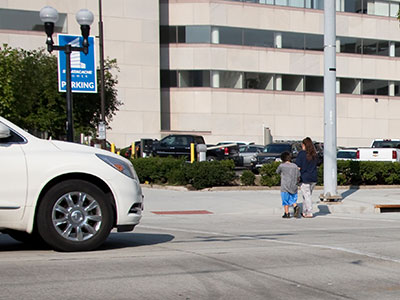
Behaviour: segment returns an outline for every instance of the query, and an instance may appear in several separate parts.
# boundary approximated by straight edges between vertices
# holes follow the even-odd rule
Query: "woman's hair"
[[[302,144],[304,144],[306,153],[306,156],[307,160],[312,160],[316,159],[317,155],[314,145],[311,139],[312,138],[307,137],[303,139]]]

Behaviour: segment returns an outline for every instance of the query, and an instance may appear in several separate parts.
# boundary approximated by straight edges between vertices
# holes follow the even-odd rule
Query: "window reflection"
[[[242,45],[242,29],[238,28],[224,27],[219,27],[219,39],[221,44],[240,45]]]
[[[271,31],[262,30],[250,29],[244,29],[243,31],[244,45],[251,46],[272,47],[274,47],[274,33]]]
[[[195,25],[197,26],[160,26],[160,40],[161,44],[176,43],[209,43],[235,45],[255,46],[262,47],[306,50],[323,51],[324,35],[299,33],[293,32],[276,32],[268,30],[211,26]],[[389,56],[390,50],[390,42],[385,40],[365,39],[350,37],[337,37],[338,43],[338,52],[371,55]],[[392,42],[395,46],[393,55],[400,58],[400,42]],[[275,36],[281,35],[281,43],[275,46]]]
[[[304,34],[300,34],[288,32],[282,32],[282,48],[293,49],[304,49]]]

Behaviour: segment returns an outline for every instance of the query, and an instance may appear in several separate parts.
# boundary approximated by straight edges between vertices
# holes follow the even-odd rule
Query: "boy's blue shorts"
[[[298,196],[298,194],[293,194],[286,192],[281,192],[282,204],[283,206],[288,205],[292,205],[297,202]]]

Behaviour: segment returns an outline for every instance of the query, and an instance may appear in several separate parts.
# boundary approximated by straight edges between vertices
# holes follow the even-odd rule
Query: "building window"
[[[296,91],[300,92],[304,91],[303,84],[303,76],[301,75],[282,75],[282,90],[289,91]]]
[[[387,41],[383,41],[368,39],[363,39],[363,45],[362,50],[363,48],[362,54],[378,55],[387,56],[389,55],[389,42]]]
[[[210,87],[210,71],[204,70],[196,70],[192,71],[179,71],[179,87]]]
[[[289,0],[289,6],[294,7],[304,8],[305,4],[304,6],[304,0]]]
[[[249,46],[271,47],[272,49],[274,46],[274,32],[272,31],[261,30],[251,29],[244,29],[243,31],[244,45]]]
[[[0,29],[8,30],[29,31],[44,31],[44,25],[40,18],[39,11],[16,10],[12,9],[0,9]],[[59,19],[55,24],[54,31],[56,32],[63,33],[67,32],[67,14],[63,13],[59,13]]]
[[[363,80],[362,81],[362,93],[368,95],[388,95],[389,88],[388,81],[378,80],[371,80],[365,79]]]
[[[239,45],[243,45],[243,40],[242,35],[243,31],[241,28],[223,27],[219,27],[219,42],[220,44]]]
[[[394,84],[394,96],[400,96],[400,83],[399,81],[395,81]]]
[[[337,37],[337,38],[340,42],[340,52],[345,53],[356,53],[361,54],[361,49],[362,49],[361,45],[362,45],[361,39],[357,38],[347,37]]]
[[[186,37],[185,42],[188,43],[210,43],[211,31],[211,27],[209,26],[186,26],[186,31],[185,33]]]
[[[186,27],[184,26],[178,26],[177,29],[177,42],[180,43],[185,43],[186,41]]]
[[[320,9],[320,10],[324,9],[324,1],[322,0],[306,0],[305,2],[306,8],[316,9]]]
[[[361,82],[359,79],[345,78],[341,78],[339,79],[340,85],[340,93],[349,94],[360,94],[361,92]]]
[[[271,74],[261,73],[253,73],[247,72],[245,73],[244,74],[244,88],[247,89],[254,89],[269,90],[273,90],[273,77]]]
[[[299,49],[304,50],[304,34],[301,34],[289,32],[282,32],[282,48],[293,49]]]
[[[242,72],[230,71],[213,71],[212,77],[213,83],[212,87],[229,88],[234,88],[239,89],[243,88],[243,74]]]
[[[305,48],[306,50],[310,50],[323,51],[324,45],[324,37],[323,35],[309,34],[305,34]]]
[[[323,92],[324,79],[320,76],[305,76],[305,91],[308,92]]]

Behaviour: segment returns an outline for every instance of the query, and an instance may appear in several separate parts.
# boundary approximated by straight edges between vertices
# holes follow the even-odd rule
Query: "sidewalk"
[[[184,187],[158,186],[143,185],[143,192],[145,196],[145,204],[147,212],[155,210],[160,211],[183,210],[208,210],[215,214],[222,214],[259,213],[277,215],[282,213],[281,201],[279,188],[251,187],[223,187],[207,189],[199,191],[189,191]],[[343,200],[336,202],[330,202],[320,201],[319,197],[323,192],[323,187],[317,187],[313,193],[313,210],[315,215],[336,214],[379,214],[381,209],[374,207],[377,205],[399,205],[399,213],[400,211],[400,186],[390,188],[381,186],[373,186],[368,188],[346,188],[338,187],[338,194],[342,196]],[[298,203],[302,202],[300,191]],[[228,207],[222,203],[231,203]]]

